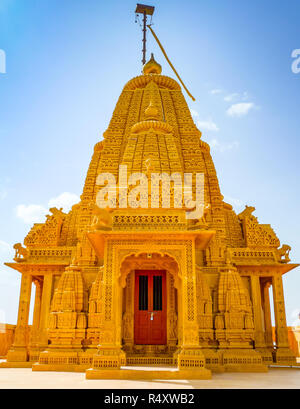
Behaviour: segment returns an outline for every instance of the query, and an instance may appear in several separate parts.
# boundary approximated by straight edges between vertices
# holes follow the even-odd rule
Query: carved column
[[[197,319],[196,286],[196,274],[195,251],[195,243],[191,240],[186,240],[185,263],[182,259],[182,264],[186,266],[184,270],[181,289],[183,322],[183,340],[180,352],[178,356],[178,363],[179,369],[196,369],[206,371],[205,366],[205,358],[201,350],[199,343],[199,327]]]
[[[273,349],[273,343],[272,328],[271,309],[270,304],[269,289],[271,285],[271,283],[267,281],[266,280],[263,284],[262,289],[262,298],[264,315],[265,333],[265,342],[267,347]]]
[[[291,365],[296,363],[296,358],[289,346],[288,335],[288,331],[286,321],[286,317],[284,300],[282,278],[281,274],[277,274],[272,277],[273,295],[274,305],[275,319],[276,347],[275,354],[275,358],[277,363],[285,364],[289,364]]]
[[[167,322],[167,344],[170,351],[173,352],[176,350],[176,346],[178,341],[178,317],[175,304],[175,296],[174,279],[169,272],[167,275],[167,310],[168,308],[167,317],[168,317]]]
[[[134,274],[131,272],[127,277],[126,282],[126,286],[124,290],[125,294],[125,310],[123,313],[123,338],[125,346],[124,347],[126,351],[132,351],[133,346],[134,342]]]
[[[39,331],[40,317],[41,310],[42,288],[42,281],[36,279],[34,282],[36,288],[35,291],[35,300],[34,305],[33,320],[30,335],[29,362],[38,362],[39,358],[40,351],[39,344],[39,339],[40,335]]]
[[[38,280],[35,280],[34,283],[36,287],[35,298],[34,310],[33,315],[33,320],[31,334],[31,345],[35,344],[38,340],[38,336],[40,321],[41,306],[42,298],[42,282]]]
[[[40,342],[39,342],[41,347],[45,347],[48,346],[48,321],[51,303],[52,290],[53,282],[53,275],[50,273],[44,276],[42,296],[41,305],[40,322],[39,326],[40,330]]]
[[[275,322],[275,326],[276,342],[277,348],[289,348],[288,337],[288,332],[286,322],[286,318],[284,300],[283,290],[282,279],[281,275],[276,275],[272,277],[273,295],[274,304]]]
[[[19,304],[18,319],[15,334],[14,344],[8,354],[7,359],[8,362],[26,362],[28,358],[27,346],[26,339],[26,334],[28,330],[28,324],[30,304],[31,294],[32,280],[32,276],[29,274],[24,274],[23,272],[22,276],[20,294]]]
[[[255,348],[261,348],[266,346],[265,343],[264,333],[263,320],[262,310],[261,293],[260,278],[256,275],[251,275],[251,285],[252,301],[254,317],[255,335]]]
[[[100,327],[98,351],[93,360],[93,369],[99,370],[106,369],[119,369],[121,365],[125,363],[125,353],[121,350],[122,334],[122,308],[123,290],[118,279],[115,252],[112,240],[107,240],[105,248],[104,260],[103,289],[103,294],[104,298],[103,303],[103,314],[100,321]]]

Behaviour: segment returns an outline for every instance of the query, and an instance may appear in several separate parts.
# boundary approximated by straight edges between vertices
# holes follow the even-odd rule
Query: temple
[[[52,208],[44,223],[34,225],[24,241],[24,246],[17,243],[15,262],[6,264],[22,274],[18,318],[14,341],[3,367],[31,367],[36,371],[71,371],[86,372],[87,379],[120,379],[157,376],[156,369],[163,366],[158,378],[209,379],[214,371],[268,371],[268,365],[296,364],[296,358],[289,347],[282,276],[298,265],[290,264],[288,245],[282,245],[270,225],[260,223],[254,215],[255,208],[248,205],[242,213],[236,214],[232,206],[224,201],[208,144],[201,139],[201,131],[197,129],[179,84],[172,78],[162,75],[162,68],[153,58],[144,66],[143,74],[130,80],[124,87],[103,140],[95,145],[80,202],[67,214],[61,209]],[[100,188],[99,174],[113,174],[119,191],[125,188],[119,178],[120,166],[126,167],[128,178],[134,174],[204,174],[204,212],[201,218],[192,220],[186,217],[186,208],[175,207],[173,199],[169,209],[162,205],[162,191],[157,198],[158,206],[127,208],[118,205],[100,209],[96,202]],[[29,339],[27,333],[32,286],[35,290],[33,321]],[[271,313],[273,308],[277,336],[273,343]],[[142,373],[130,367],[153,366],[152,370]],[[271,289],[273,293],[272,306],[269,299]]]

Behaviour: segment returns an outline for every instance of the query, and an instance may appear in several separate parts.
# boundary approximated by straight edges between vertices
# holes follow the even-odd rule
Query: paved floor
[[[163,381],[159,380],[155,381],[119,381],[97,380],[85,380],[85,374],[79,373],[36,372],[32,372],[31,369],[12,369],[0,368],[0,389],[209,389],[230,388],[237,389],[244,388],[251,389],[255,388],[264,389],[300,389],[300,368],[271,368],[268,373],[233,373],[213,374],[212,380],[193,381],[181,380]]]

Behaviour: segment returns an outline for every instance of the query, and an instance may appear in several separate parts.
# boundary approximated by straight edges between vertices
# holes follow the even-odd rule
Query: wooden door
[[[167,341],[166,336],[167,331],[166,326],[167,306],[166,299],[166,273],[163,271],[136,271],[135,276],[135,308],[134,327],[135,345],[165,345]]]

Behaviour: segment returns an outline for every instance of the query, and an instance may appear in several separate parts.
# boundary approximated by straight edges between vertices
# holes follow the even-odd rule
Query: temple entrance
[[[173,355],[178,349],[182,342],[182,312],[181,289],[181,280],[177,261],[168,254],[139,252],[131,254],[124,258],[121,264],[120,275],[120,284],[122,289],[122,297],[120,297],[120,307],[122,307],[122,348],[127,357],[127,362],[134,364],[141,361],[143,357],[149,361],[149,357],[161,357],[172,363]]]
[[[167,307],[166,284],[166,271],[155,271],[137,270],[135,273],[135,292],[134,323],[134,343],[137,345],[165,345],[167,342]]]

